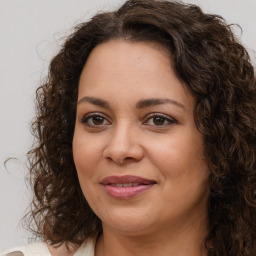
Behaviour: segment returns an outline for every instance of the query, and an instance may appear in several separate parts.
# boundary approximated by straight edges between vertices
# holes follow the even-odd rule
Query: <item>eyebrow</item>
[[[150,107],[158,105],[168,104],[166,103],[177,105],[175,106],[179,107],[184,110],[186,109],[184,105],[174,100],[166,98],[152,98],[150,99],[145,99],[139,100],[136,104],[136,108],[139,109]],[[87,97],[87,96],[82,98],[78,101],[77,105],[81,104],[83,102],[88,102],[94,105],[96,105],[105,108],[110,109],[110,104],[106,101],[102,99],[91,97]]]
[[[139,109],[153,106],[167,104],[167,103],[176,105],[184,110],[186,109],[184,105],[174,100],[166,98],[153,98],[151,99],[143,99],[137,102],[136,107],[137,108]]]
[[[109,109],[110,108],[110,104],[106,101],[98,98],[90,97],[85,97],[81,98],[78,102],[77,105],[81,104],[83,102],[88,102],[94,105],[95,105],[105,108]]]

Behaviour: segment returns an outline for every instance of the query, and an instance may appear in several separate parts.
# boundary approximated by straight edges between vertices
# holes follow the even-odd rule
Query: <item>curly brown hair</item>
[[[184,81],[196,100],[194,115],[197,128],[204,136],[205,156],[208,160],[211,173],[209,179],[210,191],[208,212],[210,221],[210,231],[204,242],[209,255],[228,256],[235,255],[256,256],[256,85],[254,71],[247,52],[235,37],[229,25],[218,15],[206,14],[197,6],[168,1],[146,0],[128,0],[117,11],[98,14],[89,21],[77,26],[73,34],[69,36],[59,52],[51,62],[47,79],[37,90],[37,115],[33,125],[33,132],[38,142],[28,154],[31,181],[34,191],[31,213],[35,234],[54,245],[70,242],[79,246],[85,239],[102,233],[101,221],[90,208],[81,190],[72,156],[72,143],[75,121],[79,78],[87,58],[94,47],[111,39],[122,38],[128,41],[156,42],[171,50],[177,76]]]

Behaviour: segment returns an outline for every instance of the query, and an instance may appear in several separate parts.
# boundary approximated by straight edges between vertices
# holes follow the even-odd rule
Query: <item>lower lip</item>
[[[105,191],[111,196],[117,199],[127,199],[132,198],[150,189],[155,184],[150,184],[148,185],[140,185],[132,187],[117,187],[109,185],[104,185]]]

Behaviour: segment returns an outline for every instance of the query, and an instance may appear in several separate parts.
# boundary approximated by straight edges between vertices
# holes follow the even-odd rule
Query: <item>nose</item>
[[[119,125],[111,131],[108,142],[103,152],[103,157],[120,165],[124,164],[128,162],[137,162],[141,160],[143,158],[144,154],[143,149],[141,144],[140,146],[140,136],[138,131],[133,127],[129,127],[125,125]]]

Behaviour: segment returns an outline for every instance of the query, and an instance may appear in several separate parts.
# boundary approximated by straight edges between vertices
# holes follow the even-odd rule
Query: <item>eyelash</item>
[[[154,126],[165,127],[173,124],[177,124],[177,121],[175,119],[165,115],[158,113],[152,113],[148,115],[146,121],[146,122],[151,119],[153,120],[153,118],[159,117],[163,119],[165,123],[167,120],[168,124],[162,125],[151,125]],[[145,122],[142,123],[145,124]]]
[[[160,128],[168,126],[173,124],[177,124],[178,123],[175,119],[171,118],[168,116],[158,113],[152,113],[148,115],[146,121],[142,123],[143,125],[154,126]],[[109,123],[110,123],[106,117],[101,113],[91,113],[84,116],[81,121],[83,124],[89,127],[99,128],[110,124],[101,124],[97,125],[93,124],[90,124],[89,121],[92,121],[93,118],[99,117],[103,119],[103,122],[106,121]],[[162,121],[166,122],[164,123],[168,122],[168,124],[158,125],[154,124],[150,124],[152,125],[145,123],[148,122],[151,118],[153,121],[153,118],[160,118],[158,117],[162,118]]]
[[[89,127],[94,127],[105,126],[103,125],[99,125],[89,124],[90,118],[91,120],[96,117],[100,117],[101,118],[105,120],[103,121],[107,120],[110,123],[106,117],[101,113],[90,113],[86,115],[82,118],[81,122],[85,125]]]

